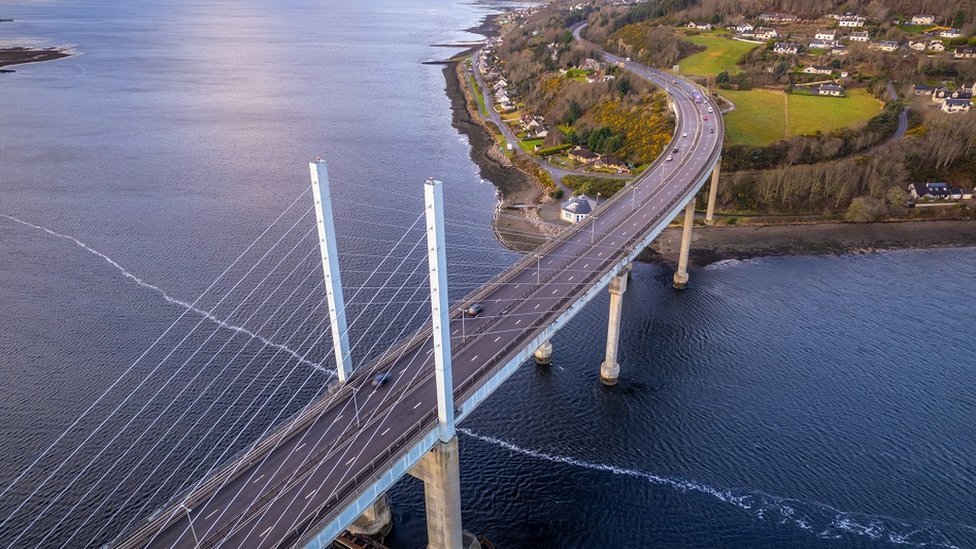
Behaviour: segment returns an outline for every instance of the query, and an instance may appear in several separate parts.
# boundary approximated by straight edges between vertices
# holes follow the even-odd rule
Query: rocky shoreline
[[[12,48],[0,48],[0,67],[4,67],[18,65],[51,61],[68,57],[72,54],[60,48],[40,48],[14,47]],[[12,71],[3,71],[6,72],[14,72]]]
[[[948,247],[976,247],[976,221],[933,220],[919,221],[863,223],[819,223],[768,225],[749,225],[695,228],[690,258],[692,265],[701,266],[724,260],[774,256],[839,254],[898,249],[914,249]],[[529,252],[547,239],[547,223],[539,219],[535,210],[513,209],[512,204],[536,202],[543,193],[529,176],[498,155],[494,138],[472,113],[476,110],[461,83],[459,71],[463,70],[462,61],[471,53],[469,49],[445,63],[444,72],[447,94],[451,101],[454,127],[468,138],[471,146],[471,158],[479,166],[482,176],[496,186],[500,198],[492,229],[501,243],[510,249]],[[649,248],[638,257],[640,261],[676,265],[681,228],[669,228],[664,231]],[[489,36],[497,32],[496,16],[488,16],[481,25],[467,30]]]

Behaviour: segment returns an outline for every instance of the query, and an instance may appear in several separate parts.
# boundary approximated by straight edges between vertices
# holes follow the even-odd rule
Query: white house
[[[818,74],[829,75],[833,73],[833,68],[829,66],[811,65],[804,68],[802,72],[806,74]]]
[[[939,40],[931,40],[928,45],[928,50],[935,52],[945,52],[945,45]]]
[[[953,98],[947,98],[943,103],[941,107],[942,111],[949,114],[963,112],[969,112],[971,108],[971,99]]]
[[[712,25],[709,23],[697,23],[692,21],[687,24],[687,28],[696,29],[706,31],[712,30]]]
[[[948,199],[951,195],[951,190],[949,184],[942,182],[930,182],[928,183],[913,183],[908,186],[909,195],[914,199]]]
[[[795,43],[791,43],[777,42],[774,47],[774,53],[790,55],[796,55],[799,50],[799,45]]]
[[[908,44],[909,48],[916,51],[924,51],[927,46],[926,42],[923,40],[914,41],[916,40],[911,40]]]
[[[870,37],[868,31],[855,31],[849,36],[849,40],[853,42],[868,42]]]
[[[752,25],[747,23],[733,27],[733,29],[736,33],[743,34],[751,34],[754,30],[755,27]]]
[[[863,17],[856,15],[844,15],[839,20],[839,26],[848,28],[853,27],[862,27],[865,25],[866,19]]]
[[[939,36],[943,38],[958,38],[962,36],[960,29],[952,28],[953,29],[944,30],[939,33]]]
[[[934,24],[935,20],[935,15],[918,15],[911,18],[911,25],[930,25]]]
[[[894,41],[881,41],[871,44],[871,48],[879,50],[886,52],[892,52],[896,51],[899,47],[898,42]]]
[[[754,36],[758,39],[765,40],[769,40],[777,38],[779,34],[777,30],[770,27],[760,27],[755,29]]]
[[[596,201],[584,195],[574,197],[569,200],[562,203],[561,208],[561,218],[564,220],[574,224],[579,223],[586,219],[596,207]]]
[[[814,94],[822,96],[830,96],[841,97],[845,95],[844,89],[841,85],[827,83],[829,84],[821,84],[813,88]]]
[[[960,47],[955,49],[954,58],[959,59],[976,59],[976,47]]]
[[[813,49],[819,49],[832,50],[839,45],[837,42],[832,40],[826,41],[816,40],[809,43],[808,48]]]
[[[814,38],[817,41],[834,41],[836,38],[836,31],[832,30],[823,31],[817,30]]]
[[[793,14],[781,13],[761,13],[759,19],[773,24],[784,23],[791,23],[799,21],[799,17]]]

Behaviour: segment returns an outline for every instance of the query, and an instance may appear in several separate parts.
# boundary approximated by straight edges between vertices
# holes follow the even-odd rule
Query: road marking
[[[476,355],[472,357],[471,362],[474,362],[478,357],[478,355]]]
[[[520,286],[520,284],[518,284],[512,289],[518,289]]]
[[[428,350],[427,353],[428,355],[432,353],[433,352],[433,348],[432,348]]]
[[[254,484],[260,481],[265,475],[263,474],[256,479],[251,483]]]
[[[589,263],[588,263],[584,265],[583,268],[585,269],[589,267]]]
[[[355,460],[357,458],[353,457],[348,461],[344,464],[347,466],[351,465]]]
[[[210,513],[205,517],[204,516],[204,520],[208,520],[209,519],[218,512],[220,511],[219,507],[218,509],[216,509]]]
[[[538,309],[540,305],[541,304],[536,304],[534,308],[534,309]]]
[[[575,276],[576,275],[572,276],[568,279],[568,281],[572,281],[575,277]]]
[[[422,401],[419,401],[419,402],[415,404],[413,408],[414,410],[418,408],[422,403]]]
[[[497,336],[494,340],[494,343],[496,343],[500,340],[501,336]]]
[[[518,319],[515,323],[515,325],[518,325],[521,321],[521,319]]]
[[[303,443],[296,447],[295,450],[296,451],[300,450],[300,449],[306,445],[306,444],[304,441]]]
[[[554,289],[552,293],[553,295],[557,293],[558,289]]]
[[[343,415],[339,415],[336,419],[336,421],[340,420],[345,416]]]
[[[263,537],[269,533],[273,527],[272,525],[271,527],[269,527],[259,535],[259,537]]]
[[[391,429],[391,427],[387,427],[381,434],[381,436],[383,436],[387,434]]]
[[[306,495],[305,498],[307,500],[313,496],[317,491],[318,490],[313,490]]]
[[[459,330],[454,330],[452,333],[452,335],[457,335],[457,334]]]
[[[598,253],[598,256],[602,256],[604,252],[603,253],[602,251]]]

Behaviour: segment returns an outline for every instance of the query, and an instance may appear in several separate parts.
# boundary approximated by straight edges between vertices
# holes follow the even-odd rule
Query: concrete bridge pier
[[[687,270],[692,234],[692,227],[694,222],[695,204],[694,198],[692,198],[686,207],[679,255],[678,268],[674,276],[673,283],[675,289],[682,290],[686,288],[689,278]]]
[[[553,347],[550,341],[546,340],[534,353],[536,364],[546,366],[550,365],[553,352]]]
[[[606,385],[616,385],[619,375],[619,365],[617,361],[623,293],[626,291],[630,265],[624,271],[612,278],[609,285],[610,299],[610,308],[608,326],[608,333],[605,359],[601,365],[600,370],[601,381]]]
[[[384,493],[366,509],[367,510],[346,529],[351,533],[364,535],[372,537],[384,537],[388,535],[392,528],[393,522],[389,495]]]
[[[428,549],[477,549],[481,546],[474,537],[462,531],[461,515],[458,441],[455,435],[447,442],[439,442],[410,470],[409,474],[423,481],[428,535]]]
[[[710,183],[708,200],[707,204],[705,222],[706,225],[714,225],[714,213],[719,183],[721,160],[720,156],[713,169]]]

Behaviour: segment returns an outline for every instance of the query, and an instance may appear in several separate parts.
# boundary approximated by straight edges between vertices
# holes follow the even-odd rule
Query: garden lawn
[[[761,146],[796,135],[810,135],[818,131],[826,133],[837,129],[863,124],[883,110],[883,103],[861,89],[848,90],[848,96],[843,98],[786,94],[781,91],[759,89],[746,91],[721,91],[721,95],[736,103],[736,110],[725,115],[727,143]]]
[[[705,46],[706,50],[691,55],[679,61],[680,70],[681,74],[704,75],[716,75],[723,71],[733,74],[741,72],[736,63],[746,54],[758,45],[734,40],[708,34],[684,37],[699,46]]]

